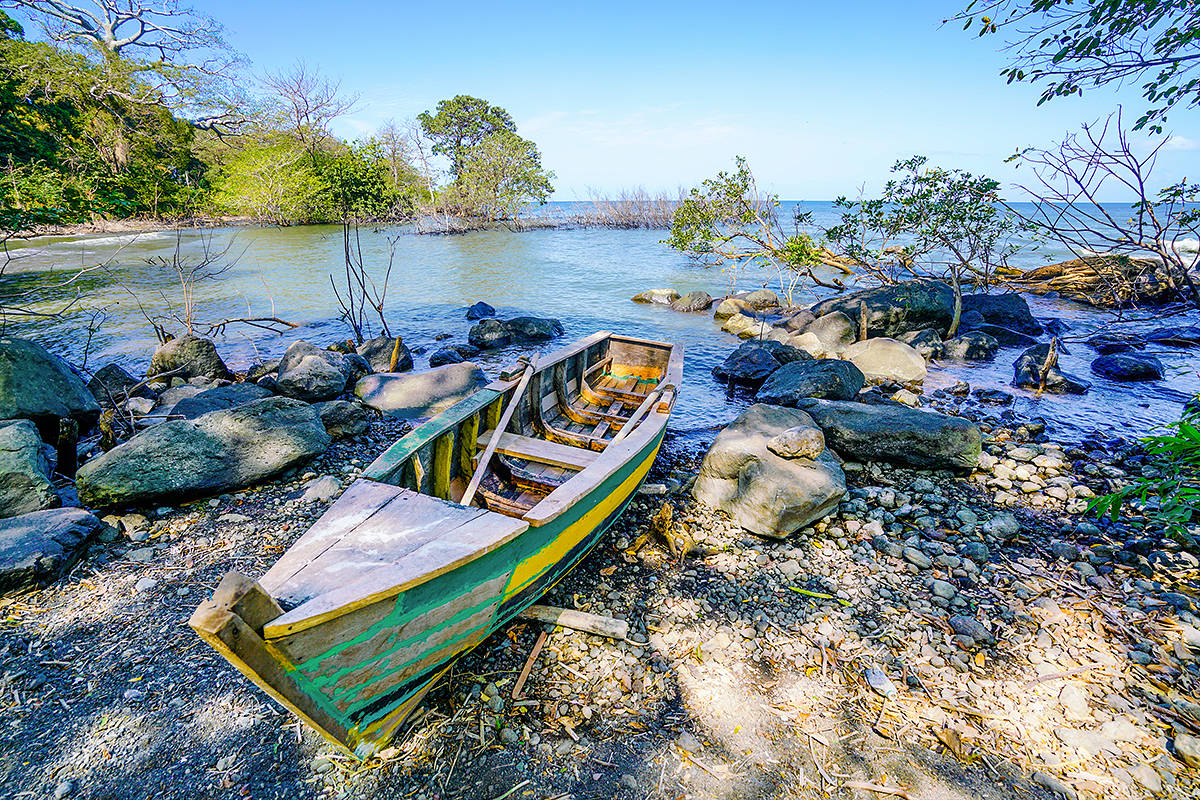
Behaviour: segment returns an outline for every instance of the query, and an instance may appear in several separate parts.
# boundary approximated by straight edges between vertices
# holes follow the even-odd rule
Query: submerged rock
[[[9,517],[60,505],[60,501],[52,486],[50,466],[36,426],[29,420],[17,420],[0,424],[0,517]]]
[[[495,349],[517,344],[525,344],[549,340],[563,334],[564,330],[559,320],[551,318],[519,317],[509,320],[485,319],[475,325],[470,329],[468,337],[470,344],[482,350]]]
[[[1164,376],[1164,365],[1156,358],[1147,354],[1110,353],[1096,358],[1091,364],[1092,371],[1112,380],[1128,382],[1161,380]]]
[[[850,345],[842,352],[842,358],[851,362],[859,369],[869,382],[878,383],[893,381],[908,385],[916,385],[924,382],[927,372],[925,359],[912,347],[896,340],[888,338],[873,338]]]
[[[79,423],[81,431],[89,430],[98,418],[100,410],[99,404],[81,379],[67,363],[31,340],[8,336],[0,336],[0,419],[30,419],[36,423],[43,436],[57,435],[57,418],[73,418]]]
[[[943,347],[945,356],[952,359],[981,361],[994,359],[999,349],[999,342],[988,333],[978,330],[971,330],[962,333],[956,337],[945,342]]]
[[[881,405],[812,399],[799,402],[799,407],[811,415],[824,434],[827,445],[845,457],[861,461],[880,461],[926,469],[949,469],[966,472],[977,465],[981,451],[981,435],[977,426],[961,418],[889,404]]]
[[[105,526],[100,519],[81,509],[74,507],[36,511],[0,521],[0,594],[31,588],[59,577],[75,562],[83,544]]]
[[[856,291],[827,300],[814,306],[812,310],[818,317],[835,311],[843,312],[853,323],[857,334],[861,307],[865,305],[867,312],[867,336],[892,337],[908,332],[931,328],[941,333],[948,329],[953,317],[954,293],[950,286],[940,281],[926,280],[914,280],[890,285]]]
[[[987,323],[997,325],[1033,336],[1041,335],[1044,327],[1034,318],[1024,297],[1015,293],[1002,294],[967,294],[962,297],[962,313],[978,312]]]
[[[479,301],[468,308],[466,312],[466,319],[471,320],[477,320],[495,316],[497,312],[495,308],[485,302]]]
[[[1050,344],[1038,344],[1024,351],[1014,363],[1014,377],[1011,385],[1036,391],[1040,390],[1061,394],[1083,394],[1091,387],[1090,383],[1061,370],[1055,365],[1051,366],[1043,376],[1043,367],[1049,352]]]
[[[91,506],[102,507],[177,500],[251,485],[326,451],[331,441],[315,408],[296,400],[274,396],[235,408],[213,412],[194,420],[170,421],[154,426],[80,467],[76,483],[80,499]]]
[[[154,376],[171,373],[170,377],[179,377],[185,380],[200,376],[216,379],[225,379],[230,380],[234,377],[220,357],[213,342],[209,340],[191,335],[185,335],[169,341],[159,346],[151,357],[147,375]]]
[[[1187,326],[1163,327],[1152,331],[1145,336],[1147,340],[1154,343],[1183,348],[1190,348],[1200,345],[1200,326]]]
[[[791,407],[795,407],[800,400],[812,397],[839,400],[850,400],[857,396],[865,382],[865,376],[852,362],[835,359],[795,361],[782,366],[771,374],[755,396],[758,402]]]
[[[482,370],[471,361],[443,366],[421,373],[392,374],[384,373],[365,376],[355,385],[354,392],[366,406],[399,418],[414,418],[431,416],[437,414],[486,385],[488,381]]]
[[[355,352],[366,360],[372,371],[397,373],[412,370],[414,363],[411,351],[404,343],[402,337],[379,336],[367,340],[356,346]],[[393,368],[393,357],[396,363]]]
[[[1087,344],[1103,355],[1138,350],[1145,348],[1146,342],[1142,337],[1135,334],[1121,333],[1100,333],[1087,339]]]
[[[673,289],[652,289],[644,291],[631,298],[633,302],[649,304],[654,304],[669,305],[680,297],[679,292]]]
[[[846,492],[844,475],[836,459],[824,451],[817,459],[781,457],[768,448],[769,443],[793,427],[813,427],[812,419],[804,412],[756,403],[718,434],[703,461],[692,494],[699,501],[725,511],[738,525],[760,535],[782,538],[833,511]]]
[[[712,307],[713,299],[708,293],[701,291],[693,291],[678,298],[670,304],[672,310],[683,312],[696,312],[706,310]]]
[[[987,334],[997,341],[1002,347],[1028,347],[1037,344],[1037,340],[1033,336],[1001,326],[990,324],[973,325],[970,330]]]

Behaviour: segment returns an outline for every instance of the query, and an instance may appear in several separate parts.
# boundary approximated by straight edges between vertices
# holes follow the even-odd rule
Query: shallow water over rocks
[[[490,231],[454,236],[416,236],[404,228],[361,231],[363,256],[378,278],[386,268],[389,239],[397,240],[387,302],[389,325],[414,350],[417,370],[427,368],[429,356],[441,346],[467,341],[466,308],[481,300],[495,306],[501,318],[524,315],[556,317],[564,324],[565,336],[535,349],[546,351],[601,328],[681,344],[686,352],[685,382],[671,423],[674,430],[700,432],[726,424],[750,402],[750,396],[729,392],[711,378],[711,369],[740,344],[713,321],[712,312],[685,313],[629,300],[645,289],[670,287],[682,293],[700,290],[718,297],[728,293],[728,274],[693,263],[661,244],[662,231],[548,230],[520,233]],[[93,370],[115,359],[137,374],[143,374],[156,341],[133,296],[155,315],[180,304],[179,282],[168,261],[177,244],[174,232],[40,238],[14,244],[13,260],[0,280],[0,296],[35,290],[41,311],[55,311],[78,296],[65,316],[9,326],[10,332],[38,339],[66,357]],[[232,326],[216,339],[220,350],[233,370],[281,355],[290,343],[301,338],[323,345],[348,338],[329,279],[341,276],[343,241],[337,226],[183,231],[178,242],[184,255],[195,256],[207,234],[218,244],[233,243],[234,266],[215,280],[196,287],[200,322],[238,316],[278,316],[303,325],[280,336]],[[1099,354],[1082,340],[1096,332],[1196,324],[1196,315],[1113,325],[1113,317],[1066,300],[1030,296],[1030,306],[1039,320],[1058,319],[1067,325],[1059,366],[1093,384],[1085,396],[1036,395],[1011,387],[1012,363],[1023,347],[1003,347],[992,362],[939,361],[931,364],[924,391],[948,387],[959,381],[1012,393],[1017,414],[1045,417],[1057,439],[1073,439],[1095,429],[1130,437],[1176,418],[1183,403],[1200,391],[1200,351],[1151,344],[1146,351],[1164,362],[1166,379],[1150,383],[1120,383],[1092,373],[1090,363]],[[514,346],[483,354],[477,360],[492,375],[524,350]],[[778,288],[769,274],[749,272],[740,277],[737,289]],[[108,267],[89,272],[67,288],[58,285],[80,267],[107,261]],[[104,322],[91,337],[86,326],[100,308]],[[812,302],[816,295],[797,296],[796,302]]]

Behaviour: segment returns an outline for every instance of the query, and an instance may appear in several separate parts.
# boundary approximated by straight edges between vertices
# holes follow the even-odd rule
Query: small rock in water
[[[865,679],[872,690],[889,700],[897,694],[897,689],[888,676],[881,670],[875,667],[870,667],[865,672]]]

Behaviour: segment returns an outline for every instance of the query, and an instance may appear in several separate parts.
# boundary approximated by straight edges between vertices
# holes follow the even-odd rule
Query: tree
[[[882,280],[896,280],[900,271],[914,275],[947,274],[955,291],[955,309],[947,336],[955,335],[961,314],[962,296],[961,282],[970,274],[986,283],[1017,249],[1010,239],[1020,226],[1016,215],[1005,207],[999,194],[1000,182],[985,176],[976,176],[963,170],[927,167],[924,155],[897,161],[879,199],[851,201],[839,197],[837,204],[847,210],[840,225],[825,230],[829,240]]]
[[[470,152],[491,135],[502,132],[515,133],[517,127],[508,112],[481,99],[465,95],[458,95],[451,99],[440,101],[436,107],[436,113],[422,112],[417,118],[424,132],[433,142],[432,152],[450,158],[450,173],[456,181],[460,178]]]
[[[322,77],[316,69],[308,67],[303,61],[299,61],[288,70],[266,74],[262,80],[263,86],[271,93],[279,118],[279,128],[296,139],[309,154],[314,166],[318,164],[322,148],[334,138],[329,128],[332,121],[352,110],[357,102],[357,96],[343,96],[340,92],[340,82]]]
[[[1143,80],[1142,92],[1149,106],[1133,127],[1137,130],[1147,126],[1160,134],[1167,112],[1176,105],[1191,108],[1200,105],[1200,75],[1195,74],[1200,62],[1200,5],[1191,0],[988,0],[974,1],[952,19],[964,23],[964,29],[975,27],[980,37],[1003,32],[1011,61],[1001,74],[1012,81],[1024,81],[1044,85],[1039,104],[1057,97],[1081,95],[1085,88]]]
[[[801,278],[806,277],[821,285],[829,286],[814,274],[813,269],[822,259],[823,248],[799,227],[811,223],[810,214],[799,214],[793,219],[794,229],[790,235],[785,232],[776,214],[779,204],[778,196],[760,191],[745,158],[740,156],[736,160],[737,171],[731,173],[722,171],[691,190],[674,211],[666,244],[697,259],[717,264],[730,275],[730,292],[736,288],[738,273],[745,265],[757,263],[776,272],[788,304],[792,303],[793,293]]]
[[[1200,260],[1193,243],[1200,237],[1200,185],[1181,180],[1152,193],[1149,187],[1158,155],[1166,143],[1165,139],[1140,156],[1124,130],[1119,111],[1098,125],[1083,125],[1080,134],[1071,134],[1053,148],[1023,150],[1012,158],[1032,170],[1034,181],[1020,187],[1036,200],[1026,222],[1035,229],[1078,253],[1097,253],[1126,262],[1146,255],[1155,259],[1153,280],[1164,279],[1174,296],[1200,307],[1200,291],[1193,276]],[[1114,213],[1109,205],[1097,200],[1103,191],[1112,185],[1135,196],[1128,216]],[[1121,270],[1108,271],[1102,262],[1094,267],[1105,280],[1120,280]],[[1114,296],[1138,296],[1122,287],[1114,287]]]
[[[540,155],[534,143],[508,131],[500,131],[486,137],[466,154],[456,188],[461,210],[465,215],[481,219],[487,223],[515,219],[523,208],[530,203],[544,204],[553,190],[554,173],[543,169]]]
[[[397,194],[388,184],[388,166],[379,143],[372,140],[367,142],[349,145],[332,155],[325,157],[321,164],[319,172],[326,185],[325,195],[332,205],[335,218],[344,221],[382,217],[392,210]]]
[[[219,206],[232,213],[246,214],[260,221],[276,225],[289,225],[308,220],[326,186],[308,162],[308,153],[292,140],[277,136],[261,142],[247,142],[223,166],[217,178],[217,201]]]

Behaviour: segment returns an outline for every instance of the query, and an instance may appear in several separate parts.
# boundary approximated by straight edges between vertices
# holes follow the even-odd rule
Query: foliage
[[[319,173],[326,186],[326,197],[331,205],[336,219],[343,220],[383,217],[391,211],[396,201],[396,191],[388,184],[388,167],[384,160],[380,146],[375,140],[364,143],[351,145],[332,155],[325,157],[320,163]]]
[[[481,219],[488,223],[515,219],[523,208],[531,203],[544,204],[553,190],[551,182],[555,177],[554,172],[543,169],[540,154],[534,143],[508,131],[500,131],[489,135],[465,154],[457,184],[453,186],[460,213]]]
[[[1186,410],[1181,419],[1167,426],[1164,431],[1142,439],[1154,476],[1142,476],[1116,492],[1092,499],[1090,509],[1100,517],[1108,516],[1114,520],[1119,519],[1126,504],[1135,499],[1142,503],[1145,516],[1153,524],[1161,525],[1170,536],[1193,547],[1200,545],[1196,535],[1196,524],[1200,522],[1200,415]]]
[[[963,22],[965,30],[974,27],[980,37],[1004,32],[1011,58],[1010,65],[1001,72],[1009,80],[1043,84],[1039,105],[1055,97],[1081,95],[1085,86],[1099,86],[1145,80],[1141,88],[1148,107],[1135,124],[1134,130],[1146,127],[1161,134],[1166,113],[1178,104],[1188,108],[1200,106],[1200,78],[1195,71],[1200,62],[1200,4],[1190,0],[1047,0],[975,0],[952,19]]]
[[[436,107],[436,113],[422,112],[417,118],[426,136],[433,142],[432,152],[450,158],[450,173],[456,181],[460,179],[472,151],[492,135],[504,132],[515,133],[516,125],[507,111],[484,100],[466,95],[458,95],[451,99],[440,101]]]
[[[281,136],[246,143],[222,168],[217,179],[217,200],[219,207],[231,213],[248,215],[260,221],[276,225],[291,225],[310,219],[327,186],[310,164],[306,150],[298,143]]]
[[[789,235],[784,231],[777,214],[779,203],[777,196],[760,191],[745,158],[737,156],[735,172],[720,171],[716,176],[691,189],[675,210],[666,244],[697,259],[718,265],[729,274],[731,292],[736,286],[738,272],[746,265],[756,264],[776,271],[789,304],[800,279],[806,276],[820,284],[812,269],[820,262],[824,248],[799,228],[812,222],[808,214],[800,214],[794,220],[794,231]]]

